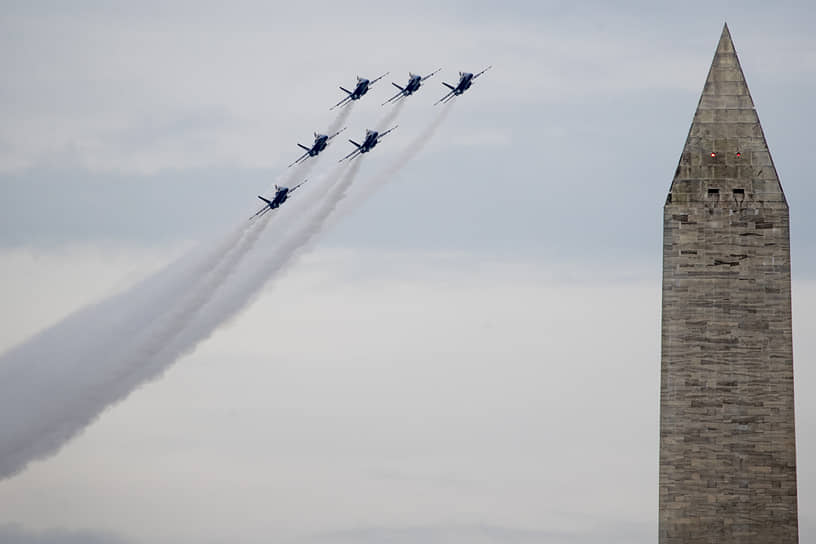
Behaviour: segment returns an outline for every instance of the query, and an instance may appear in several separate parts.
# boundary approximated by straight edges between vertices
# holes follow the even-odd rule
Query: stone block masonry
[[[664,544],[685,543],[789,544],[798,542],[791,309],[789,220],[788,207],[727,26],[723,30],[664,208],[661,374],[659,506],[659,543]]]

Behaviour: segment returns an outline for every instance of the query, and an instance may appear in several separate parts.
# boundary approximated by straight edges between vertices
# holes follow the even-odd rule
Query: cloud
[[[34,530],[28,529],[18,524],[0,524],[0,541],[4,544],[125,544],[132,543],[132,541],[121,537],[112,532],[89,530],[52,529],[44,530]]]
[[[328,107],[339,98],[337,86],[348,83],[356,73],[371,75],[388,71],[397,82],[409,72],[445,68],[413,101],[429,106],[444,90],[438,81],[454,78],[457,70],[477,70],[490,63],[496,68],[469,98],[482,111],[498,112],[600,100],[632,93],[697,93],[702,83],[719,22],[676,24],[676,19],[651,18],[639,7],[610,10],[604,6],[577,10],[528,8],[498,14],[484,5],[467,16],[429,2],[417,9],[398,12],[365,4],[312,4],[303,9],[286,4],[247,3],[242,10],[186,3],[115,10],[89,4],[75,10],[17,8],[4,19],[0,41],[0,62],[9,76],[0,83],[0,112],[4,120],[0,136],[14,145],[0,147],[0,170],[12,171],[70,157],[76,164],[96,170],[151,173],[164,168],[196,168],[231,165],[253,168],[280,166],[290,162],[284,150],[294,151],[294,136],[325,128]],[[754,31],[749,18],[738,45],[746,48],[759,41],[758,51],[787,49],[783,40],[772,41]],[[777,68],[788,61],[759,62],[752,79]],[[806,33],[796,34],[798,51],[812,52],[814,41]],[[807,74],[801,63],[814,63],[816,57],[810,53],[797,57],[797,73]],[[790,83],[796,86],[813,79],[802,76]],[[370,110],[376,109],[377,100],[368,97]],[[417,39],[416,29],[423,28],[423,39]],[[388,94],[375,86],[377,97]]]
[[[534,263],[487,262],[473,256],[322,251],[307,257],[234,322],[169,371],[164,379],[134,393],[127,402],[114,407],[54,458],[37,463],[0,486],[0,503],[8,506],[0,518],[73,527],[89,526],[101,512],[109,527],[145,541],[199,542],[204,534],[245,542],[282,541],[315,531],[343,530],[355,519],[377,527],[410,527],[479,521],[495,526],[564,528],[535,511],[559,508],[597,512],[612,492],[625,520],[653,502],[650,459],[655,449],[656,420],[643,406],[653,406],[657,390],[648,386],[606,410],[619,416],[625,430],[601,423],[587,400],[618,396],[605,385],[612,379],[640,379],[655,385],[657,368],[647,354],[656,352],[657,335],[645,349],[631,350],[631,324],[618,311],[611,331],[596,333],[596,341],[610,340],[596,358],[577,327],[605,323],[617,301],[629,300],[632,318],[648,307],[656,289],[638,284],[605,289],[587,285],[551,286],[545,271]],[[24,259],[4,268],[13,279],[1,289],[26,289],[59,311],[95,282],[85,271],[113,266],[101,252],[81,267],[76,254],[42,261],[48,270],[26,281],[26,272],[40,263]],[[624,477],[629,481],[625,494],[612,488],[584,499],[589,483]],[[648,448],[634,453],[610,435],[612,431]],[[49,318],[49,307],[43,307],[26,321]],[[581,469],[565,472],[563,463],[582,463]],[[574,427],[597,429],[575,437]],[[14,306],[28,308],[24,292]],[[55,283],[41,294],[36,286]],[[396,472],[406,477],[382,479]],[[194,527],[182,521],[198,519]]]
[[[476,254],[410,251],[388,252],[318,248],[267,288],[260,299],[157,381],[111,409],[53,458],[37,463],[0,485],[0,522],[19,521],[27,526],[96,527],[99,519],[117,532],[145,542],[295,542],[338,534],[347,540],[427,536],[431,542],[529,542],[537,537],[584,543],[604,534],[653,538],[657,510],[659,362],[659,267],[647,267],[613,273],[589,264],[551,266],[547,261],[495,259]],[[4,275],[0,297],[16,309],[0,339],[3,348],[96,295],[155,265],[168,254],[131,256],[123,248],[113,260],[105,250],[0,254]],[[813,329],[816,289],[811,282],[794,283],[794,326],[800,505],[804,543],[816,488],[814,427],[816,368],[808,363],[816,347]]]
[[[665,14],[640,1],[617,7],[526,4],[500,13],[489,3],[480,3],[463,15],[453,8],[420,1],[421,9],[394,12],[388,7],[359,4],[294,6],[250,2],[242,10],[182,3],[110,8],[90,2],[71,10],[13,6],[0,36],[0,62],[11,76],[0,82],[0,194],[6,207],[0,215],[0,245],[42,245],[103,240],[135,244],[161,244],[180,239],[201,239],[229,222],[302,151],[294,145],[332,122],[328,108],[355,76],[392,72],[359,103],[343,136],[357,137],[381,117],[380,98],[391,96],[389,80],[401,82],[409,71],[443,70],[407,101],[398,132],[366,160],[386,161],[439,109],[431,106],[458,71],[495,65],[457,104],[455,112],[423,155],[363,209],[346,220],[329,240],[331,245],[503,252],[608,262],[647,258],[660,248],[660,213],[722,22],[692,17],[678,9]],[[816,186],[809,182],[810,128],[816,42],[803,28],[813,15],[798,13],[782,26],[789,11],[755,5],[755,9],[729,20],[792,210],[794,274],[812,276],[816,270],[816,216],[798,211],[816,196]],[[348,143],[340,139],[328,149],[317,169],[343,155]]]
[[[199,240],[215,234],[237,221],[245,218],[255,211],[255,195],[263,191],[270,181],[269,173],[263,170],[243,169],[201,169],[165,171],[148,175],[117,173],[101,173],[79,168],[69,168],[64,166],[60,168],[41,168],[13,174],[0,174],[0,193],[3,197],[3,212],[0,216],[0,247],[79,245],[88,242],[98,245],[157,246],[180,240]]]

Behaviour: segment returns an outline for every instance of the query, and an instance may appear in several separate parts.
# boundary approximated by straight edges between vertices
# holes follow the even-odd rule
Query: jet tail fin
[[[354,141],[350,139],[349,138],[349,142],[350,142],[358,148],[362,147],[361,146],[361,145]]]
[[[308,152],[308,151],[312,150],[310,148],[298,143],[297,145],[301,148]]]
[[[444,86],[445,86],[451,90],[455,90],[455,87],[445,82],[442,82]]]
[[[262,196],[258,195],[258,198],[265,202],[271,206],[273,202],[267,199]]]
[[[397,88],[401,91],[404,91],[404,88],[400,86],[393,82],[392,81],[392,85]]]
[[[341,86],[340,89],[347,93],[348,95],[352,95],[353,93],[350,91],[346,89]]]

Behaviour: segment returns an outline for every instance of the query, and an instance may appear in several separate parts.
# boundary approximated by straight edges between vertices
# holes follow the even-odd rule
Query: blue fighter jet
[[[306,151],[304,154],[291,164],[288,166],[290,167],[303,161],[307,158],[317,156],[321,151],[325,150],[328,144],[328,142],[347,128],[345,126],[344,128],[330,136],[325,134],[314,133],[314,142],[311,148],[298,143],[297,145]]]
[[[340,89],[349,95],[345,97],[339,102],[329,109],[332,110],[353,100],[357,100],[367,93],[368,89],[375,83],[387,75],[388,75],[388,71],[387,73],[371,81],[365,78],[357,77],[357,83],[355,88],[352,92],[341,86]]]
[[[395,126],[390,129],[382,133],[375,130],[366,130],[366,135],[362,145],[350,139],[349,140],[352,144],[356,146],[356,149],[338,161],[341,162],[347,159],[356,157],[360,154],[368,152],[376,146],[380,139],[397,128],[397,126]]]
[[[444,103],[450,100],[454,97],[462,94],[471,87],[473,81],[492,67],[493,66],[489,66],[475,75],[467,72],[459,72],[460,78],[458,84],[454,86],[444,82],[442,83],[451,90],[451,91],[434,104]]]
[[[424,77],[409,72],[409,80],[405,87],[402,87],[392,82],[393,85],[401,91],[381,105],[384,105],[388,103],[399,100],[401,98],[409,96],[415,92],[420,88],[422,82],[431,77],[442,69],[438,69]]]
[[[266,204],[263,208],[254,214],[251,219],[264,214],[272,210],[279,208],[289,197],[293,192],[306,183],[307,179],[292,188],[290,188],[275,185],[275,195],[271,200],[259,195],[257,197],[266,203]]]

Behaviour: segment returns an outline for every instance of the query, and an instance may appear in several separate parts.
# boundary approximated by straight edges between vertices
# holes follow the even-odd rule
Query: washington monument
[[[798,542],[791,309],[791,286],[788,206],[727,26],[724,27],[664,208],[663,249],[659,504],[659,543],[789,544]]]

